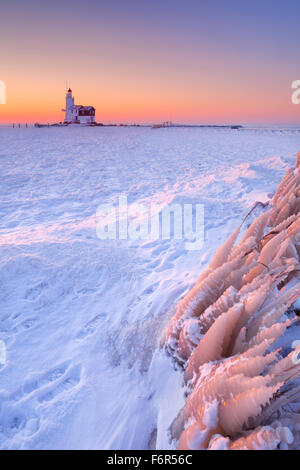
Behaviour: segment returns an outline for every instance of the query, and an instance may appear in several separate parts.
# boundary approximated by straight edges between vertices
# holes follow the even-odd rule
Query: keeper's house
[[[66,95],[66,109],[64,110],[65,114],[65,123],[70,124],[79,124],[90,125],[95,123],[95,108],[91,106],[83,106],[74,104],[74,98],[72,95],[72,90],[69,88]]]

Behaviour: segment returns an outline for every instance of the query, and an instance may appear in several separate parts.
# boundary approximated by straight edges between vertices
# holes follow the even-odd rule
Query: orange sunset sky
[[[0,123],[17,122],[55,122],[63,120],[62,108],[65,104],[66,80],[73,91],[76,104],[95,106],[97,122],[151,123],[166,120],[183,123],[273,123],[300,124],[300,107],[291,103],[291,82],[300,78],[300,32],[299,25],[300,5],[298,1],[265,0],[248,2],[238,0],[188,1],[136,1],[102,0],[40,2],[36,0],[1,0],[0,33],[1,52],[0,79],[5,81],[7,89],[7,103],[0,106]]]

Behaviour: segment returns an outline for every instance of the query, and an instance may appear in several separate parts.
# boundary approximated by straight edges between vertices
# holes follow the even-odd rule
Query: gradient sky
[[[0,122],[53,122],[63,120],[66,80],[72,88],[76,104],[96,106],[96,119],[100,122],[159,122],[163,120],[191,123],[291,123],[300,124],[300,106],[291,103],[291,82],[300,78],[300,0],[98,0],[54,0],[50,2],[38,0],[0,0],[0,79],[7,83],[7,105],[0,105]]]

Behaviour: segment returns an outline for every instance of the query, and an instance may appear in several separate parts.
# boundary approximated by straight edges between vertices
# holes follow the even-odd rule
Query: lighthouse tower
[[[66,95],[66,109],[65,122],[72,122],[73,118],[74,96],[73,98],[72,94],[72,90],[69,88]]]

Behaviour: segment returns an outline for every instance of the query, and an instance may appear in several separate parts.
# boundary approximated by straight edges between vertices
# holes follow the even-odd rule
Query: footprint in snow
[[[29,300],[36,300],[44,289],[48,286],[48,283],[44,282],[42,282],[32,287],[25,293],[24,298],[24,299]]]
[[[76,338],[76,339],[80,340],[95,333],[95,332],[98,327],[100,321],[101,323],[101,320],[105,319],[107,314],[106,313],[102,313],[95,316],[95,317],[85,324],[83,328],[77,333]]]
[[[66,391],[68,391],[75,387],[80,383],[82,367],[81,364],[77,364],[70,369],[57,381],[48,386],[44,389],[42,394],[37,398],[40,403],[48,402],[54,400],[57,396]]]
[[[149,286],[142,292],[141,296],[148,295],[152,293],[158,288],[159,284],[159,282],[157,282]]]
[[[39,430],[40,426],[40,420],[34,411],[29,408],[24,409],[21,407],[8,404],[2,407],[0,415],[0,447],[5,450],[7,443],[9,446],[11,439],[18,435],[26,436],[27,437],[34,434]]]
[[[25,381],[23,385],[10,395],[10,400],[15,401],[19,401],[23,399],[48,385],[53,382],[54,382],[64,375],[70,365],[70,361],[65,361],[67,362],[62,363],[42,374],[37,375],[33,377],[29,380]]]

